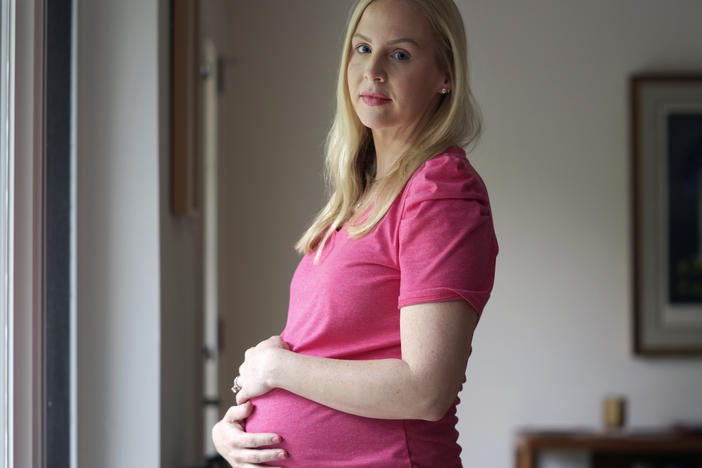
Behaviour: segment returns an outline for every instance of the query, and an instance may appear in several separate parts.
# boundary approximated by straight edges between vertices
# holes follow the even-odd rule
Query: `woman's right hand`
[[[259,463],[274,461],[280,461],[288,456],[283,449],[275,448],[259,448],[279,443],[281,439],[278,435],[271,433],[246,433],[242,423],[251,413],[253,406],[249,400],[245,404],[230,407],[222,419],[213,426],[212,433],[212,438],[216,449],[233,468],[267,467],[271,465],[260,465]]]

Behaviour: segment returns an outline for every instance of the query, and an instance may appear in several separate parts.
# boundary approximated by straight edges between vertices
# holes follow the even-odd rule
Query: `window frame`
[[[9,466],[43,467],[46,463],[44,411],[44,319],[45,301],[44,256],[45,112],[45,29],[44,0],[8,0],[8,121],[7,126],[8,160],[8,257],[6,267],[8,274],[7,359],[7,384],[4,394],[7,407],[6,462]]]

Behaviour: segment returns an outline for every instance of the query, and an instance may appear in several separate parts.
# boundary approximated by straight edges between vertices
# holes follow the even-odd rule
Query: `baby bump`
[[[302,467],[308,468],[333,466],[340,468],[360,467],[395,468],[410,465],[402,421],[365,418],[337,411],[281,389],[276,389],[266,394],[252,399],[254,410],[246,422],[246,431],[250,433],[266,432],[275,433],[281,436],[282,442],[276,446],[284,449],[290,454],[287,460],[270,463],[271,466]]]

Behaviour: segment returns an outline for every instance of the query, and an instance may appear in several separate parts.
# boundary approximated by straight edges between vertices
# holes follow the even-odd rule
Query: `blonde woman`
[[[351,15],[342,54],[337,91],[337,111],[327,142],[326,169],[332,195],[296,246],[303,257],[292,278],[287,324],[280,336],[274,336],[247,350],[234,385],[237,403],[212,430],[216,448],[235,467],[276,466],[313,468],[362,467],[461,467],[456,412],[475,328],[492,289],[498,249],[486,187],[461,148],[473,144],[480,131],[480,120],[468,83],[465,34],[460,14],[452,0],[360,0]]]

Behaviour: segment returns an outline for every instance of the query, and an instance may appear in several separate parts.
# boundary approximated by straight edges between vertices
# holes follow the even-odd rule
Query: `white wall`
[[[642,359],[631,355],[632,275],[630,205],[631,201],[628,78],[634,72],[650,70],[702,70],[702,49],[697,18],[702,14],[702,3],[693,0],[670,3],[652,1],[588,2],[545,0],[522,2],[500,0],[488,2],[466,2],[461,5],[471,42],[474,88],[486,114],[487,132],[474,157],[489,187],[501,249],[494,293],[478,332],[462,409],[461,436],[468,467],[492,458],[497,466],[508,466],[513,429],[522,425],[600,426],[600,398],[607,392],[621,392],[629,397],[631,426],[665,425],[676,419],[702,419],[702,359]]]
[[[699,26],[702,4],[695,0],[668,2],[652,1],[458,0],[468,32],[474,90],[485,114],[486,132],[471,158],[489,188],[500,249],[495,287],[478,330],[459,409],[459,428],[465,466],[511,467],[515,430],[523,425],[600,427],[600,398],[607,392],[622,392],[629,397],[632,426],[664,425],[676,419],[702,419],[702,361],[698,359],[639,359],[631,354],[631,301],[630,196],[628,76],[642,70],[701,70],[702,54]],[[222,311],[234,317],[236,327],[226,330],[231,360],[222,364],[228,376],[238,364],[244,348],[282,329],[287,307],[289,281],[299,259],[291,247],[323,202],[321,146],[331,117],[341,32],[350,2],[307,1],[302,8],[298,2],[263,0],[256,2],[236,2],[230,13],[236,63],[226,74],[234,95],[227,100],[230,154],[222,164]],[[580,466],[582,457],[546,458],[548,466]]]
[[[160,330],[161,324],[159,214],[159,155],[158,10],[156,1],[111,2],[107,1],[77,0],[78,15],[77,138],[76,146],[77,222],[77,373],[78,467],[158,467],[160,462]]]

